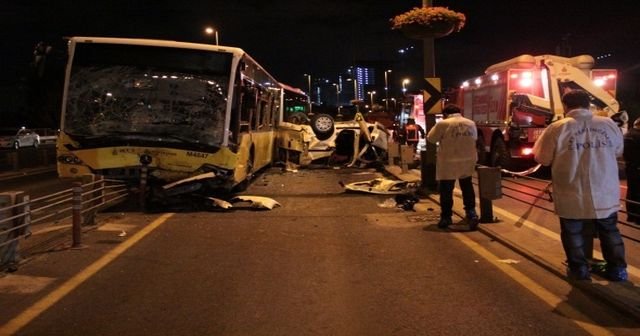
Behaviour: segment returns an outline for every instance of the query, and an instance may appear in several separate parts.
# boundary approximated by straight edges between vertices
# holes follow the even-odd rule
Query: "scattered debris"
[[[396,205],[406,211],[415,211],[414,209],[414,205],[419,202],[419,198],[413,194],[399,194],[395,196]]]
[[[502,259],[497,261],[503,263],[508,264],[517,264],[521,262],[516,260],[510,259]]]
[[[211,200],[213,205],[216,207],[218,207],[224,209],[228,209],[234,206],[230,203],[224,200],[212,197],[207,197],[207,199]]]
[[[392,198],[388,198],[383,202],[378,204],[379,207],[384,208],[396,208],[397,206],[396,200]]]
[[[278,202],[270,198],[266,197],[256,196],[242,195],[240,196],[236,196],[229,201],[233,203],[240,201],[251,202],[251,206],[254,208],[265,208],[270,210],[277,206],[282,206]]]
[[[382,178],[375,178],[375,179],[364,181],[345,184],[340,181],[340,185],[344,187],[348,191],[353,191],[377,194],[385,194],[389,195],[396,194],[406,194],[414,192],[417,187],[417,182],[412,182]]]

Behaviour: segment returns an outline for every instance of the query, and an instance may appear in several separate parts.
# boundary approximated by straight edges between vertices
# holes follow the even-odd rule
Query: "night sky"
[[[400,32],[390,30],[389,18],[422,4],[420,0],[355,1],[339,0],[226,0],[192,1],[140,0],[77,1],[71,0],[1,0],[0,17],[2,81],[5,85],[22,76],[32,58],[33,47],[40,39],[59,46],[63,36],[75,35],[154,38],[198,42],[213,42],[212,38],[203,34],[204,25],[212,25],[218,28],[221,44],[243,48],[280,81],[305,88],[304,72],[318,77],[336,78],[337,74],[358,60],[397,62],[398,56],[422,60],[421,42],[404,37]],[[488,65],[525,53],[536,54],[553,53],[563,37],[567,37],[574,54],[613,55],[599,64],[619,68],[622,76],[638,64],[640,49],[640,22],[637,18],[640,4],[633,0],[617,1],[553,0],[524,1],[516,0],[434,0],[434,5],[443,6],[467,14],[467,25],[461,32],[436,40],[436,74],[444,79],[444,85],[456,86],[463,79],[481,74]],[[415,45],[414,55],[399,56],[397,49]],[[414,70],[417,77],[422,75],[421,61]]]

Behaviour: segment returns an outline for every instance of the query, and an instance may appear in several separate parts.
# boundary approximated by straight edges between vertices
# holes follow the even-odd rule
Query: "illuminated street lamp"
[[[402,90],[403,94],[406,94],[407,88],[406,89],[407,84],[411,83],[409,82],[411,81],[407,78],[405,78],[402,82]]]
[[[211,35],[214,34],[215,38],[215,44],[218,45],[219,45],[219,41],[218,30],[212,27],[207,27],[205,28],[205,32],[207,35]]]
[[[385,89],[386,108],[387,112],[389,110],[389,106],[388,102],[389,98],[388,91],[388,73],[392,72],[392,70],[386,70],[384,73],[385,86],[384,90]]]
[[[371,103],[371,107],[373,108],[374,102],[374,98],[373,98],[376,93],[376,91],[371,91],[367,93],[370,94]]]

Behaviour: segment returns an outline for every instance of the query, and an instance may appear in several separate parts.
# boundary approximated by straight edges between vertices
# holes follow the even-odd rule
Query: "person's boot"
[[[605,274],[605,278],[613,282],[627,281],[628,279],[628,273],[626,269],[627,268],[614,268],[610,269],[607,269]]]
[[[589,269],[585,267],[581,267],[575,269],[567,268],[567,277],[571,280],[586,281],[590,281],[591,279],[590,272],[589,274]]]
[[[466,222],[468,223],[469,229],[470,231],[474,231],[477,230],[479,223],[479,219],[477,213],[472,208],[472,210],[466,212]]]
[[[441,217],[437,225],[439,229],[447,229],[451,224],[452,226],[452,220],[449,216],[449,218],[445,217]]]

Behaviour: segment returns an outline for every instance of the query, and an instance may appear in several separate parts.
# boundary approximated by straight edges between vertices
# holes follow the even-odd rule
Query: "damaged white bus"
[[[74,37],[69,40],[68,62],[65,81],[60,132],[57,149],[58,169],[60,177],[73,177],[94,173],[117,179],[139,180],[141,167],[148,168],[149,180],[168,183],[207,173],[206,183],[213,188],[230,189],[248,181],[254,172],[272,162],[276,123],[279,112],[280,89],[274,78],[241,49],[221,46],[156,40],[88,37]]]
[[[303,137],[293,136],[288,138],[308,143],[299,148],[277,139],[280,125],[287,130],[305,127],[283,121],[285,102],[284,87],[242,49],[215,45],[158,40],[94,37],[71,37],[69,41],[60,130],[57,145],[58,176],[72,178],[88,174],[98,174],[110,178],[125,180],[135,185],[147,176],[144,184],[149,194],[163,198],[203,191],[231,191],[245,188],[256,171],[272,163],[281,151],[276,150],[276,142],[286,151],[309,150],[315,145],[309,143],[317,135],[305,133]],[[367,125],[353,124],[351,128],[367,133]]]

